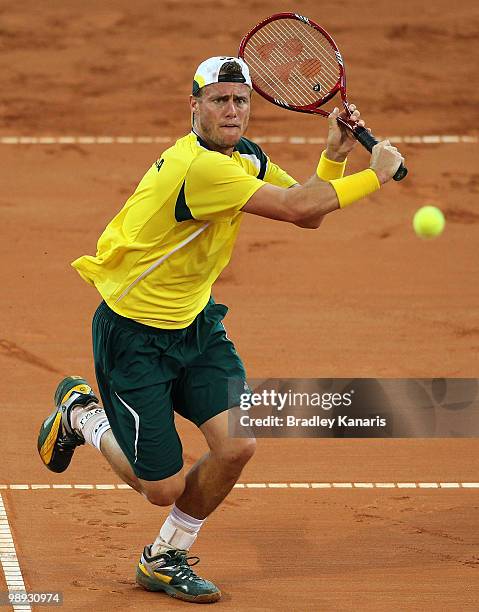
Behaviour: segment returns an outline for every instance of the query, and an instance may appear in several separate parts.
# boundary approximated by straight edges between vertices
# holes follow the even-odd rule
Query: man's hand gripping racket
[[[378,142],[371,132],[352,118],[352,111],[347,99],[345,70],[341,53],[331,36],[320,26],[306,17],[293,13],[278,13],[260,22],[242,39],[238,55],[249,65],[254,89],[263,97],[272,103],[292,111],[329,116],[329,112],[321,108],[339,92],[345,111],[336,120],[349,129],[357,140],[370,152]],[[401,163],[393,177],[397,181],[402,180],[407,174],[407,168]],[[387,142],[383,142],[380,147],[397,151]],[[375,149],[373,160],[380,155]]]

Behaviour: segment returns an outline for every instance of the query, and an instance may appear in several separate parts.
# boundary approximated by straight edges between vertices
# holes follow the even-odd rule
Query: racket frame
[[[350,115],[349,105],[346,92],[346,77],[344,63],[341,53],[337,45],[331,35],[322,27],[307,17],[293,12],[283,12],[277,13],[263,20],[259,23],[246,34],[241,41],[238,53],[238,57],[246,61],[244,54],[247,44],[256,32],[271,22],[282,19],[294,19],[303,23],[317,30],[324,36],[331,46],[334,52],[339,69],[339,77],[333,88],[323,97],[316,102],[308,105],[294,105],[283,102],[266,93],[252,80],[254,90],[270,102],[280,107],[299,112],[311,114],[319,114],[325,117],[329,116],[328,112],[320,107],[330,101],[339,91],[344,108],[348,115]],[[352,131],[357,124],[353,121],[348,121],[341,118],[337,119]]]
[[[291,12],[283,12],[274,14],[258,23],[242,38],[237,56],[248,63],[244,57],[246,46],[255,33],[271,22],[283,19],[293,19],[301,22],[317,30],[330,44],[334,52],[339,69],[339,77],[333,88],[324,96],[312,104],[299,106],[283,102],[266,93],[256,85],[254,77],[252,81],[254,90],[271,103],[289,110],[310,114],[318,114],[325,117],[329,116],[329,112],[321,108],[339,92],[346,113],[348,118],[337,117],[337,121],[350,130],[358,141],[370,152],[378,142],[370,131],[349,118],[351,114],[346,91],[346,76],[344,62],[340,50],[331,35],[317,23],[305,16]],[[407,168],[401,163],[393,178],[396,182],[402,180],[408,173]]]

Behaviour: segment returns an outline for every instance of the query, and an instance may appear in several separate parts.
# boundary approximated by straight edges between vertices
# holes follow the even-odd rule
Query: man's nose
[[[228,102],[226,106],[226,113],[228,117],[235,116],[237,115],[237,109],[233,99],[229,99]]]

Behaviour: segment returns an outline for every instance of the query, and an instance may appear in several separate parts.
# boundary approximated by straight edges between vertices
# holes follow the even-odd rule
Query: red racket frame
[[[320,32],[327,40],[331,46],[335,54],[338,63],[340,76],[335,86],[323,98],[312,104],[300,106],[284,103],[274,98],[259,88],[253,80],[253,88],[263,97],[275,105],[298,112],[302,112],[312,114],[319,114],[326,117],[330,116],[328,112],[320,108],[322,106],[334,97],[339,90],[341,97],[346,112],[350,115],[347,98],[346,89],[346,78],[343,60],[339,49],[331,35],[318,24],[308,18],[298,14],[290,12],[283,12],[272,15],[259,23],[244,36],[240,44],[238,56],[245,61],[244,52],[248,42],[256,32],[272,21],[283,19],[294,19],[306,24]],[[356,124],[354,121],[349,122],[338,119],[352,130]]]
[[[326,103],[334,97],[339,91],[346,114],[351,115],[346,90],[346,77],[344,63],[340,50],[331,35],[322,27],[307,17],[291,12],[281,12],[273,15],[261,21],[244,36],[239,47],[238,56],[245,61],[245,49],[249,41],[255,33],[269,23],[282,19],[293,19],[301,22],[319,31],[330,44],[335,54],[339,69],[339,78],[335,85],[326,95],[316,102],[308,105],[299,106],[281,102],[265,92],[252,79],[253,87],[260,95],[273,104],[289,110],[328,117],[329,113],[320,107]],[[370,153],[373,146],[378,142],[369,130],[359,125],[354,120],[338,118],[338,122],[350,129],[355,137]],[[402,163],[393,178],[397,181],[402,179],[407,175],[407,170]]]

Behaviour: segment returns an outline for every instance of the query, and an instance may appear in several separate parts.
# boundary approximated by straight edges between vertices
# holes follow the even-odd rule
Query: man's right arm
[[[255,192],[242,209],[242,211],[272,219],[292,223],[303,227],[314,228],[319,227],[320,222],[319,218],[330,212],[337,209],[339,205],[335,190],[330,183],[322,181],[313,175],[305,184],[286,189],[269,184],[265,184]],[[311,217],[311,223],[306,222]]]
[[[396,148],[387,141],[383,141],[373,148],[369,171],[355,174],[332,182],[320,180],[316,173],[305,183],[293,189],[283,189],[267,183],[259,188],[241,209],[245,212],[276,220],[293,223],[301,227],[318,228],[323,216],[367,195],[392,178],[399,166],[404,160]]]

